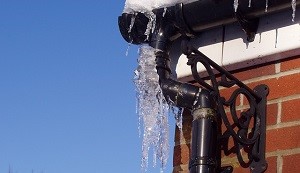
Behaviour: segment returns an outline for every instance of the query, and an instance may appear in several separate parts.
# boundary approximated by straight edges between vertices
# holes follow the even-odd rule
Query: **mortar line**
[[[281,69],[281,62],[277,62],[279,63],[275,63],[275,72],[276,74],[280,73]]]
[[[282,156],[277,156],[277,173],[282,173],[283,160]]]
[[[265,80],[276,78],[277,78],[277,79],[281,77],[295,74],[300,73],[300,68],[297,69],[294,69],[289,71],[281,72],[277,74],[268,75],[264,76],[251,79],[250,79],[243,81],[246,85],[247,84],[260,81]]]
[[[298,126],[300,125],[300,121],[293,121],[291,122],[279,123],[279,124],[267,126],[267,130],[279,129],[287,127],[291,127]]]
[[[277,124],[280,124],[281,123],[282,113],[282,101],[279,101],[277,105],[278,109],[277,116]]]
[[[292,100],[295,100],[300,98],[300,94],[296,94],[288,96],[275,99],[271,100],[270,100],[266,103],[269,104],[267,105],[276,103],[280,102],[284,102]]]
[[[266,153],[266,157],[269,158],[267,157],[282,156],[287,156],[291,155],[300,154],[300,148],[292,148],[294,149],[279,150],[278,150],[271,152]]]

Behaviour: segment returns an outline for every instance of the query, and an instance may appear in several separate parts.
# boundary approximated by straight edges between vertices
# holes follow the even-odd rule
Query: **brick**
[[[267,105],[267,125],[273,125],[277,123],[278,109],[278,103],[273,104]]]
[[[287,101],[282,103],[282,122],[295,121],[300,120],[300,97],[299,99]]]
[[[246,80],[262,76],[270,75],[275,74],[275,64],[269,64],[267,65],[262,65],[249,68],[246,69],[246,70],[234,73],[233,74],[235,77],[242,81],[242,80]]]
[[[295,126],[293,127],[289,127],[277,129],[268,130],[267,133],[267,138],[266,142],[267,152],[270,152],[280,150],[290,149],[295,148],[299,148],[300,146],[300,126]]]
[[[281,172],[286,173],[299,173],[300,171],[300,166],[298,165],[300,161],[300,154],[295,154],[297,155],[293,155],[285,156],[283,158],[283,166],[282,170],[284,170]]]
[[[300,56],[296,56],[298,57],[295,57],[285,60],[281,62],[281,71],[286,71],[298,68],[300,68]]]
[[[269,88],[270,92],[267,98],[269,99],[267,100],[271,100],[275,99],[292,95],[296,94],[300,94],[300,79],[300,73],[296,73],[296,74],[289,75],[280,77],[281,78],[273,78],[252,83],[248,84],[248,85],[251,89],[260,84],[266,84]]]
[[[240,166],[236,168],[234,168],[232,173],[250,173],[250,168],[244,168]]]
[[[178,166],[182,164],[187,164],[189,163],[190,153],[190,145],[182,144],[183,145],[178,145],[174,147],[173,162],[173,167]]]
[[[277,171],[277,157],[270,157],[266,159],[267,163],[268,164],[267,169],[264,173],[276,173]]]

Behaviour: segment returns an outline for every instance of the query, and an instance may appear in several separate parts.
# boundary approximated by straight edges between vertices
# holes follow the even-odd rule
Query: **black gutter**
[[[120,31],[124,39],[129,43],[138,44],[147,43],[156,48],[164,47],[160,50],[168,49],[166,45],[170,46],[171,43],[167,43],[175,40],[182,35],[186,36],[197,35],[201,32],[216,27],[232,23],[237,21],[242,22],[247,22],[260,17],[277,12],[289,9],[292,13],[291,0],[268,0],[268,7],[266,12],[266,0],[252,0],[251,7],[248,7],[249,3],[249,0],[239,0],[239,4],[237,12],[234,11],[233,0],[201,0],[186,4],[178,4],[165,8],[154,9],[153,12],[156,16],[156,26],[154,32],[149,34],[149,39],[144,35],[146,30],[149,19],[145,14],[138,12],[134,14],[127,13],[123,13],[118,19]],[[133,18],[135,18],[134,26],[130,26]],[[300,1],[296,1],[297,5],[299,5]],[[167,31],[168,35],[159,35],[161,34],[165,34]],[[247,30],[241,23],[243,29]]]
[[[233,0],[202,0],[191,3],[182,5],[182,9],[183,17],[187,25],[192,32],[197,33],[219,26],[229,24],[237,21],[236,15],[234,11]],[[266,0],[251,0],[251,7],[248,7],[249,3],[249,0],[238,0],[239,3],[237,12],[243,16],[248,19],[257,18],[277,12],[288,9],[292,10],[291,4],[291,0],[268,0],[268,7],[266,12]],[[296,4],[300,4],[299,0]]]

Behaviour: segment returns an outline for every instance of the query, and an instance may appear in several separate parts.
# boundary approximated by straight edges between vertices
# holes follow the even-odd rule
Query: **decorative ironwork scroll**
[[[208,89],[215,99],[218,113],[226,128],[225,132],[221,136],[222,139],[228,139],[232,137],[234,144],[234,148],[239,162],[242,167],[250,167],[251,173],[261,173],[265,171],[267,167],[267,164],[265,158],[266,124],[266,107],[267,97],[269,90],[266,85],[258,85],[252,90],[247,86],[227,71],[221,67],[195,48],[190,45],[185,41],[183,41],[182,46],[183,53],[188,57],[188,64],[191,68],[192,74],[196,82],[201,85],[201,87]],[[220,94],[220,87],[231,88],[233,91],[229,97],[230,98],[226,98]],[[204,66],[208,74],[208,78],[203,78],[199,73],[197,67],[199,63]],[[244,106],[242,110],[238,110],[237,101],[242,94],[248,106]],[[241,152],[242,148],[247,154],[247,158],[243,157]],[[229,151],[228,146],[223,145],[221,150]],[[221,172],[231,172],[233,169],[226,169]],[[231,115],[228,119],[227,113]]]

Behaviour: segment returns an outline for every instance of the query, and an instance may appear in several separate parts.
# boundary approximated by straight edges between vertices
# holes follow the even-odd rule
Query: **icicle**
[[[133,27],[135,21],[136,15],[135,13],[131,19],[131,22],[128,30],[128,34],[129,32],[130,34]],[[130,43],[128,43],[127,49],[125,55],[128,56],[129,50],[132,44],[132,42]]]
[[[251,7],[251,0],[249,0],[248,8],[249,7]]]
[[[181,131],[182,129],[182,120],[183,108],[179,108],[174,106],[171,106],[172,113],[174,116],[176,121],[176,125]]]
[[[278,38],[278,29],[276,29],[276,33],[275,44],[275,48],[277,48]]]
[[[153,167],[156,167],[157,161],[157,151],[155,150],[158,150],[153,148]]]
[[[295,20],[296,8],[296,0],[292,0],[291,3],[293,12],[292,15],[292,22],[296,21]]]
[[[156,15],[152,12],[148,13],[145,13],[145,14],[149,19],[149,21],[147,25],[147,28],[144,34],[145,35],[147,36],[146,40],[148,40],[151,32],[152,33],[153,33],[155,28],[156,22]]]
[[[155,49],[149,46],[144,45],[140,49],[140,57],[138,61],[139,65],[135,73],[134,82],[136,86],[137,98],[138,102],[138,112],[143,128],[142,155],[141,163],[141,167],[143,172],[147,170],[148,166],[149,154],[149,149],[152,148],[153,150],[153,165],[156,165],[156,159],[158,159],[161,163],[163,169],[167,162],[169,151],[169,134],[168,115],[168,111],[169,107],[162,93],[161,89],[159,85],[159,78],[156,70],[155,53]]]
[[[164,17],[167,11],[167,9],[168,8],[164,7],[163,17]]]
[[[152,28],[151,33],[154,33],[156,25],[156,15],[154,15],[152,24]]]
[[[136,93],[136,113],[137,115],[141,114],[139,113],[140,111],[140,107],[139,96],[139,92],[140,92],[138,88],[135,89]],[[138,134],[140,138],[141,136],[141,116],[138,116]],[[134,81],[137,81],[139,78],[140,73],[138,72],[140,71],[136,70],[134,72]]]
[[[131,19],[131,22],[129,28],[128,33],[130,33],[133,27],[135,21],[136,15],[135,13],[134,15]]]
[[[133,42],[129,43],[128,44],[127,49],[125,55],[128,56],[130,47],[131,47],[132,43]]]
[[[268,0],[266,0],[265,11],[266,13],[268,10]]]
[[[233,4],[235,12],[237,12],[238,7],[239,3],[238,0],[234,0],[234,4]]]

